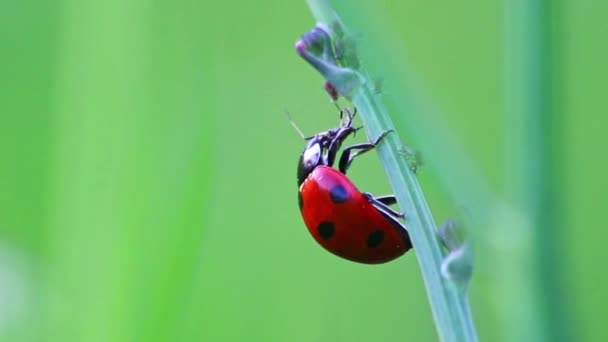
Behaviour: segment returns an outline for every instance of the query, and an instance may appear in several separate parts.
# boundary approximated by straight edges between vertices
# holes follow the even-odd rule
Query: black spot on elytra
[[[298,199],[299,209],[302,210],[303,206],[303,198],[301,192],[298,192]]]
[[[317,227],[317,229],[320,235],[324,240],[328,240],[329,239],[334,235],[335,229],[334,225],[332,222],[326,221],[322,221]]]
[[[330,189],[330,195],[331,199],[334,203],[338,204],[346,202],[348,199],[348,194],[345,188],[341,185],[336,185]]]
[[[384,238],[384,232],[380,230],[376,230],[368,235],[367,245],[371,248],[371,247],[375,247],[382,243],[382,242]]]

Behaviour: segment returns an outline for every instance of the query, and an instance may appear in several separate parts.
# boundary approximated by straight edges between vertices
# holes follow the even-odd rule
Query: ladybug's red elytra
[[[299,190],[298,199],[302,216],[310,233],[319,244],[333,254],[355,262],[370,264],[384,263],[398,258],[412,248],[408,232],[399,220],[403,215],[388,207],[396,202],[396,198],[392,196],[375,197],[368,193],[361,193],[345,174],[354,158],[374,148],[390,131],[385,132],[373,142],[357,144],[344,148],[338,162],[338,169],[333,167],[337,154],[344,140],[359,129],[351,126],[355,114],[345,109],[340,115],[346,114],[340,126],[307,138],[308,142],[299,159],[297,175]]]

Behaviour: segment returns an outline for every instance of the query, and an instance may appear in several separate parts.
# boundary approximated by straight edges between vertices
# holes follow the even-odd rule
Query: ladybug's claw
[[[357,113],[357,111],[356,107],[355,107],[352,112],[347,108],[340,109],[339,115],[341,120],[345,119],[344,120],[342,123],[342,127],[350,127],[352,124],[353,120]],[[344,115],[346,112],[347,116],[347,117],[344,119]]]
[[[383,131],[381,135],[375,140],[373,144],[376,145],[380,143],[387,135],[394,132],[394,130],[392,129],[387,130]]]
[[[363,125],[355,128],[354,127],[353,133],[353,137],[356,137],[356,132],[363,128],[364,127]]]

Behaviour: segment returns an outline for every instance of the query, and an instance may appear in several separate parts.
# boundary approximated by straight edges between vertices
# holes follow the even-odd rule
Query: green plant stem
[[[436,233],[436,226],[429,207],[419,183],[402,154],[398,151],[402,145],[396,135],[390,135],[385,139],[386,143],[378,147],[378,154],[393,189],[403,212],[407,213],[407,225],[423,276],[437,329],[442,341],[476,341],[476,334],[466,299],[466,292],[461,291],[452,284],[444,279],[440,273],[441,264],[443,257]],[[350,100],[360,111],[370,137],[378,136],[385,130],[394,126],[385,108],[366,83],[356,91]]]
[[[436,326],[441,341],[476,341],[477,338],[466,297],[466,291],[443,278],[440,271],[443,255],[437,236],[436,225],[417,178],[411,170],[401,151],[403,146],[396,134],[390,134],[377,149],[379,156],[402,211],[407,213],[407,225],[422,273]],[[316,59],[301,47],[297,47],[302,55],[358,109],[365,124],[368,136],[373,138],[394,127],[386,109],[373,90],[373,84],[357,66],[344,64],[339,66]],[[309,0],[308,3],[317,20],[329,27],[340,26],[342,32],[347,35],[346,29],[327,2],[322,0]],[[345,38],[342,43],[349,42]],[[358,77],[352,77],[354,73]]]

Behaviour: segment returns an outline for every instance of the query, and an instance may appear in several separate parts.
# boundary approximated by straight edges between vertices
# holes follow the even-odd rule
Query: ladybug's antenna
[[[307,138],[302,132],[293,120],[290,114],[287,110],[285,110],[285,114],[286,114],[288,120],[292,126],[297,132],[301,137],[301,138],[305,140],[309,140],[311,138],[309,137]]]

